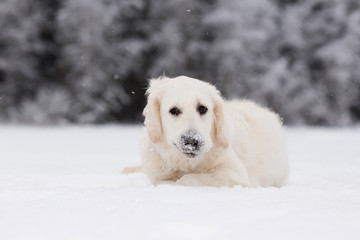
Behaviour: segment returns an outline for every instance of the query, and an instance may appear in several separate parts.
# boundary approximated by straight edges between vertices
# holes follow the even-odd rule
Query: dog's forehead
[[[165,88],[163,94],[164,100],[171,105],[172,104],[188,102],[189,103],[211,103],[211,93],[208,85],[200,81],[195,81],[191,79],[175,79],[170,81]]]

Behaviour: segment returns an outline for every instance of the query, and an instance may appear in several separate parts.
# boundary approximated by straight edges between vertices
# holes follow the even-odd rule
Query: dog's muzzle
[[[193,158],[196,157],[199,152],[203,147],[204,146],[204,142],[203,137],[194,130],[189,130],[182,135],[180,140],[183,153],[189,157],[189,158]]]

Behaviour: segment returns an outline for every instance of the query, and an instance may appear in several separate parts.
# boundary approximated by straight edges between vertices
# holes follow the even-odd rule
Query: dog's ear
[[[145,120],[144,122],[148,132],[149,138],[150,136],[151,141],[155,143],[160,141],[162,137],[162,128],[160,110],[160,102],[158,98],[159,97],[154,97],[150,95],[149,95],[148,99],[148,103],[144,109],[143,114],[145,116]]]
[[[227,135],[224,127],[225,123],[224,114],[223,104],[223,100],[220,96],[218,92],[217,95],[214,100],[214,134],[215,142],[216,142],[221,146],[225,148],[227,148],[229,144]]]
[[[165,82],[166,81],[161,78],[157,79],[154,79],[150,80],[149,85],[147,92],[148,99],[146,107],[144,108],[143,115],[145,116],[145,120],[144,122],[148,132],[149,138],[150,136],[151,141],[155,143],[160,141],[162,138],[163,134],[161,118],[160,109],[161,108],[160,101],[161,93],[160,89],[161,83]]]

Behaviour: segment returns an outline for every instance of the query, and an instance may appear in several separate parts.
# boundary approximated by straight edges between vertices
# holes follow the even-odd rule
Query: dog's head
[[[219,147],[228,148],[228,141],[224,129],[224,124],[223,101],[217,89],[213,86],[207,83],[194,79],[183,76],[171,79],[166,77],[151,80],[150,85],[147,92],[148,96],[148,101],[143,113],[145,117],[145,124],[150,138],[153,143],[163,143],[177,152],[191,158],[199,157],[208,152],[214,147]]]

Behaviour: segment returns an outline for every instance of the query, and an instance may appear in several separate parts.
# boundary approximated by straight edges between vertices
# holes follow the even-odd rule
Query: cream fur
[[[271,186],[281,187],[286,183],[288,175],[288,163],[284,136],[281,122],[276,114],[250,101],[240,100],[224,101],[214,86],[204,82],[183,76],[171,79],[166,77],[151,80],[148,92],[148,103],[144,110],[146,128],[143,134],[141,142],[142,170],[154,184],[169,183],[192,186],[229,186],[240,185],[248,187]],[[199,154],[194,158],[188,158],[179,148],[180,135],[193,128],[204,138],[204,145]],[[206,106],[209,111],[204,115],[200,116],[196,109],[199,104]],[[182,110],[179,116],[172,116],[168,110],[175,106]]]

